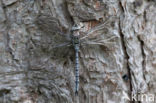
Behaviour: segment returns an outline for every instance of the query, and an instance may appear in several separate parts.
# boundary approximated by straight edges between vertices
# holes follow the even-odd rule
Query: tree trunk
[[[1,0],[0,3],[0,103],[155,103],[153,96],[156,96],[156,81],[156,69],[155,71],[156,63],[156,1],[154,0]],[[69,42],[72,31],[73,24],[83,25],[78,32],[82,38],[85,37],[84,41],[94,39],[101,43],[100,45],[82,45],[80,41],[79,62],[79,89],[78,96],[75,96],[75,69],[74,71],[75,63],[75,59],[74,48],[71,46],[61,46],[58,44]]]

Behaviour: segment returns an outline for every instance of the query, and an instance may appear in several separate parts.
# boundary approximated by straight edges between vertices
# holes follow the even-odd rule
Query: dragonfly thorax
[[[79,36],[72,36],[72,44],[74,45],[78,44],[79,46],[80,43]]]
[[[72,36],[72,44],[75,50],[75,51],[79,51],[80,41],[79,36]]]

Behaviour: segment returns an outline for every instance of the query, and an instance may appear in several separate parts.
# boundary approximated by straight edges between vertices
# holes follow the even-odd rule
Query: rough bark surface
[[[156,101],[130,101],[122,98],[124,94],[131,98],[133,93],[139,95],[139,93],[156,95],[156,50],[156,0],[0,0],[0,103],[75,103],[79,101],[79,103],[151,103],[155,103]],[[116,38],[110,41],[114,43],[107,43],[102,46],[89,45],[83,46],[80,52],[80,88],[78,97],[74,96],[75,79],[74,68],[74,49],[71,47],[63,47],[55,49],[51,47],[64,42],[68,39],[72,27],[75,23],[84,25],[83,29],[80,29],[80,34],[84,36],[88,31],[92,32],[90,37],[94,37],[101,34],[104,40],[112,37]]]

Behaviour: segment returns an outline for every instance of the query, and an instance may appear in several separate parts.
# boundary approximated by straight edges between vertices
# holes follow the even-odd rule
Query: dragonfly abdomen
[[[77,95],[78,94],[79,86],[79,53],[78,55],[79,48],[79,44],[75,44],[75,94]]]

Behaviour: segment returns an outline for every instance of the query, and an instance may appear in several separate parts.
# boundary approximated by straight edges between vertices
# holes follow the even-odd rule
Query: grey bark
[[[75,102],[84,103],[155,103],[155,101],[150,101],[146,100],[142,101],[130,101],[123,98],[124,94],[131,98],[134,92],[138,98],[140,94],[152,94],[156,97],[156,69],[156,17],[156,0],[0,0],[0,103],[77,103]],[[83,47],[79,53],[80,55],[80,86],[78,97],[75,97],[74,92],[75,83],[74,64],[74,49],[69,47],[64,47],[53,49],[53,46],[63,43],[70,39],[71,28],[75,24],[83,24],[84,26],[79,32],[83,37],[88,32],[90,32],[90,37],[94,37],[101,34],[100,39],[105,40],[113,36],[117,37],[109,41],[115,43],[104,43],[103,46],[88,45]]]

